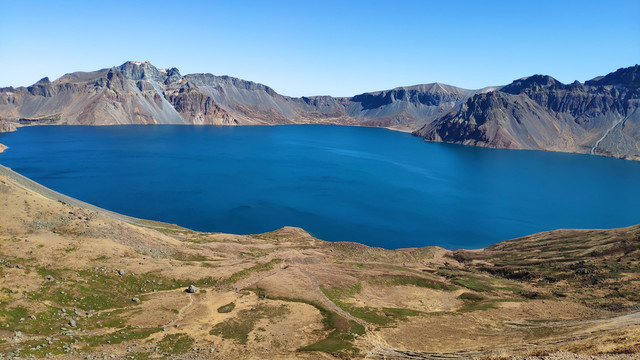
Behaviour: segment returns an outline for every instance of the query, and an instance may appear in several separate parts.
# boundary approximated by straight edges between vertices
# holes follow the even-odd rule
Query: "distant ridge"
[[[336,98],[328,96],[316,96],[296,98],[280,95],[268,86],[227,76],[217,76],[210,74],[190,74],[183,77],[177,68],[159,69],[148,62],[129,61],[119,66],[92,72],[79,72],[67,74],[52,82],[46,77],[30,87],[8,88],[0,89],[0,123],[17,125],[36,124],[104,125],[121,124],[203,124],[226,125],[316,123],[393,127],[402,130],[414,130],[459,105],[475,92],[441,84],[425,84],[357,95],[351,98]]]
[[[191,74],[183,76],[177,68],[158,69],[149,62],[129,61],[122,65],[90,72],[69,73],[52,82],[46,77],[31,86],[0,88],[0,132],[13,131],[20,126],[50,124],[79,125],[154,124],[253,125],[296,124],[332,124],[385,127],[397,130],[410,131],[428,141],[437,141],[498,148],[546,150],[594,154],[640,160],[640,67],[636,65],[581,83],[564,84],[547,75],[535,75],[521,78],[505,86],[492,86],[477,90],[469,90],[439,83],[423,84],[365,93],[349,97],[313,96],[296,98],[281,95],[266,85],[231,77],[208,74]]]

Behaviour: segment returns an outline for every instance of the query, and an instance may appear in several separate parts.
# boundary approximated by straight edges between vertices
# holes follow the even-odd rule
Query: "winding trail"
[[[445,359],[469,359],[480,354],[477,352],[451,353],[441,353],[431,352],[413,351],[398,349],[389,346],[385,339],[375,332],[375,328],[367,322],[350,314],[338,306],[325,295],[320,288],[316,278],[304,268],[300,266],[295,267],[312,282],[314,291],[322,303],[331,310],[349,320],[351,320],[365,327],[367,340],[373,348],[367,352],[367,358],[426,360]]]
[[[243,285],[234,286],[234,289],[241,290],[251,287],[262,280],[266,278],[275,275],[282,269],[278,268],[276,269],[265,272],[259,273],[259,275],[252,277],[248,278],[249,282],[242,284]]]
[[[569,329],[576,328],[574,330],[565,335],[551,339],[542,339],[534,341],[526,341],[503,348],[512,353],[520,353],[529,352],[533,350],[543,350],[551,348],[570,345],[582,341],[590,339],[597,339],[607,332],[636,328],[640,323],[640,311],[606,318],[587,320],[577,319],[564,326]],[[410,351],[378,346],[373,344],[375,348],[369,351],[368,355],[374,358],[391,359],[416,360],[457,359],[472,359],[487,354],[487,350],[491,350],[491,348],[481,348],[476,351],[465,351],[449,353],[441,353],[417,351]],[[582,329],[576,329],[578,325]]]
[[[312,275],[305,269],[303,267],[295,266],[299,271],[312,282],[313,290],[318,297],[321,302],[331,310],[337,313],[341,316],[345,318],[353,321],[365,327],[365,329],[369,330],[370,325],[362,319],[355,317],[338,306],[325,295],[320,288],[316,278]]]
[[[194,302],[193,297],[194,296],[190,293],[188,294],[190,302],[186,306],[179,310],[179,312],[177,315],[176,319],[175,319],[168,324],[163,326],[163,329],[168,328],[173,326],[179,321],[183,319],[184,319],[184,312],[192,306]]]
[[[629,115],[626,116],[618,120],[613,126],[606,130],[606,131],[602,137],[596,141],[593,147],[591,148],[590,153],[591,155],[595,155],[595,151],[599,145],[608,135],[612,130],[627,119]]]
[[[371,359],[425,360],[460,359],[473,359],[481,356],[491,349],[482,348],[471,350],[446,353],[442,352],[416,351],[395,348],[389,345],[375,330],[369,323],[348,313],[338,306],[325,295],[320,288],[316,278],[302,266],[294,266],[310,280],[313,286],[313,290],[323,304],[333,311],[347,319],[354,321],[365,327],[366,331],[366,338],[372,347],[366,354],[366,358]],[[577,319],[575,325],[580,324],[583,329],[574,331],[552,342],[542,340],[538,342],[525,342],[511,346],[506,350],[519,351],[548,348],[550,345],[571,344],[579,340],[596,337],[609,331],[639,326],[640,322],[640,312],[636,312],[602,319],[595,319],[587,321]]]

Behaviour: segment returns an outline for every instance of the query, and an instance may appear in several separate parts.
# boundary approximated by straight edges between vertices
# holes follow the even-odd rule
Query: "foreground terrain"
[[[351,243],[330,243],[314,238],[300,228],[283,228],[266,234],[242,235],[196,232],[173,225],[131,218],[102,210],[47,189],[0,166],[0,358],[97,358],[110,357],[134,359],[171,358],[273,358],[468,359],[536,358],[579,359],[592,355],[605,359],[634,359],[640,354],[640,226],[610,230],[558,230],[499,243],[485,249],[450,251],[436,247],[388,250]]]

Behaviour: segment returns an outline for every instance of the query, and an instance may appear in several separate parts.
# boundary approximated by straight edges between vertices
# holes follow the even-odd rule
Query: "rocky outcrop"
[[[183,118],[187,119],[191,119],[193,124],[237,125],[239,123],[215,102],[211,97],[199,91],[195,90],[187,83],[182,87],[165,95],[166,99]]]
[[[638,86],[640,75],[640,66],[636,65],[583,83],[576,82],[566,85],[548,76],[537,75],[517,80],[497,90],[472,96],[458,109],[448,113],[413,133],[429,141],[436,141],[501,148],[549,150],[595,154],[640,160],[640,93]]]
[[[16,127],[15,123],[0,120],[0,133],[3,132],[11,132],[16,131]]]

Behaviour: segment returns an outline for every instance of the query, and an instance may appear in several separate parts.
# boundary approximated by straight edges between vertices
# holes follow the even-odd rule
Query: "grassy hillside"
[[[388,250],[351,243],[329,243],[314,238],[300,228],[284,228],[266,234],[242,235],[196,232],[173,225],[125,217],[64,197],[1,167],[0,171],[0,351],[1,357],[87,358],[112,355],[132,359],[167,358],[378,358],[423,359],[448,358],[506,358],[529,355],[540,357],[560,351],[630,359],[640,353],[640,316],[637,309],[640,290],[640,226],[611,230],[559,230],[503,242],[479,251],[449,251],[436,247]],[[190,284],[197,288],[191,293],[185,291]]]

